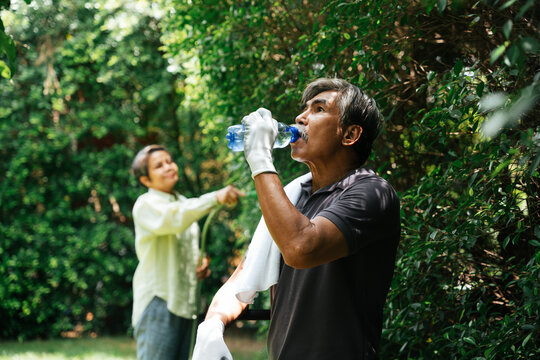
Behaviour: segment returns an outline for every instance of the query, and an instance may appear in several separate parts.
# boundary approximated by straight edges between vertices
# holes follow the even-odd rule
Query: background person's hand
[[[207,278],[211,273],[211,271],[209,267],[210,259],[209,257],[205,256],[206,257],[202,258],[202,263],[199,258],[199,260],[198,264],[201,264],[196,267],[196,277],[200,280]]]
[[[229,185],[217,191],[216,195],[218,203],[228,205],[233,205],[238,201],[239,197],[241,197],[245,196],[245,193],[232,185]]]
[[[273,119],[270,111],[261,107],[258,110],[246,116],[241,120],[245,128],[244,141],[244,154],[252,172],[252,177],[264,172],[270,172],[277,173],[274,166],[272,158],[272,152],[273,146],[278,134],[278,125],[277,121]]]

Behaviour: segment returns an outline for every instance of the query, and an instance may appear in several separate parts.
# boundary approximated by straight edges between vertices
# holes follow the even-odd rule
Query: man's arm
[[[225,325],[235,320],[240,315],[247,305],[238,301],[236,297],[233,283],[238,274],[242,271],[244,260],[241,263],[237,268],[229,280],[221,287],[213,298],[205,319],[198,327],[195,348],[194,348],[192,360],[232,360],[232,356],[225,343],[223,338],[223,334]]]
[[[318,216],[311,220],[297,210],[287,197],[277,174],[268,172],[258,174],[254,177],[256,190],[265,222],[276,244],[279,248],[287,265],[297,268],[309,268],[336,260],[347,255],[348,249],[346,240],[343,234],[334,223],[324,217]]]
[[[347,255],[347,244],[344,236],[334,223],[323,217],[316,217],[311,220],[300,213],[288,199],[276,172],[271,155],[274,142],[277,136],[277,122],[273,120],[270,111],[262,108],[243,118],[242,122],[245,126],[244,145],[244,154],[251,170],[264,219],[272,237],[282,253],[285,262],[290,266],[297,268],[305,268],[312,267],[332,261]]]
[[[234,272],[224,285],[220,288],[214,296],[209,307],[205,320],[216,318],[220,320],[225,325],[226,325],[237,319],[247,306],[248,305],[239,301],[236,297],[234,291],[234,281],[242,271],[245,259],[243,259]]]

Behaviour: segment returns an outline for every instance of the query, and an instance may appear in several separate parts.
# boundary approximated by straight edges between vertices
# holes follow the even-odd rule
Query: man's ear
[[[357,142],[360,138],[363,130],[361,126],[356,124],[355,124],[348,126],[343,135],[342,140],[342,144],[346,146],[348,146],[352,145]]]
[[[144,175],[139,177],[139,180],[144,186],[149,187],[150,187],[151,182],[149,177]]]

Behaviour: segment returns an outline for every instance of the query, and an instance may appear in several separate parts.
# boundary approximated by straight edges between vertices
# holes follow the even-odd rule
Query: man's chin
[[[304,161],[300,155],[299,156],[299,151],[293,148],[291,148],[291,158],[295,161],[303,163]]]

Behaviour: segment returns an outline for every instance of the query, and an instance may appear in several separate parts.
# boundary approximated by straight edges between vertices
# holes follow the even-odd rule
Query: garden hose
[[[202,280],[197,279],[197,283],[195,299],[196,311],[193,321],[190,344],[190,351],[188,359],[192,359],[198,324],[198,316],[200,309],[200,294],[201,290]],[[211,211],[204,223],[202,232],[201,236],[200,255],[200,261],[199,266],[201,266],[205,255],[206,240],[209,226],[213,218],[221,209],[225,205],[218,205]]]

